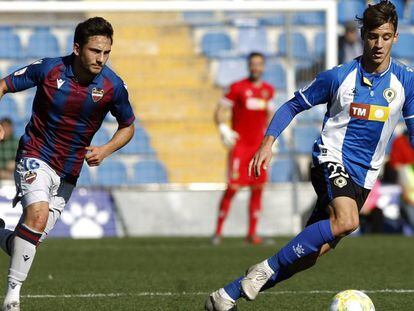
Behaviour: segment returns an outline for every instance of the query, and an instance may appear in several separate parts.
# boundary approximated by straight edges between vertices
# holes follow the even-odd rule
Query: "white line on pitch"
[[[139,292],[137,293],[98,293],[76,294],[59,294],[55,295],[49,294],[40,294],[36,295],[32,294],[27,295],[23,295],[22,298],[26,298],[30,299],[35,298],[94,298],[117,297],[124,297],[128,296],[132,297],[153,296],[202,296],[210,294],[206,292],[183,292],[179,293],[169,292]],[[285,291],[276,291],[266,292],[263,294],[270,295],[277,295],[312,294],[335,294],[341,290],[319,290],[299,291],[287,290]],[[369,294],[385,293],[398,294],[414,294],[414,289],[373,289],[371,290],[360,290]]]

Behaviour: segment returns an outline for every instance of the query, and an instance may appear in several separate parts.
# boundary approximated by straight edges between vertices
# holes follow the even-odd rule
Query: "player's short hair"
[[[252,52],[248,55],[247,60],[249,64],[251,60],[255,57],[261,57],[265,62],[265,55],[263,53],[257,52]]]
[[[83,47],[88,41],[90,37],[95,36],[103,36],[108,37],[111,41],[111,45],[113,42],[113,30],[112,25],[108,21],[101,17],[92,17],[78,24],[75,30],[74,39],[74,43],[78,43],[80,47]]]
[[[0,119],[0,124],[6,124],[13,125],[13,123],[11,119],[7,117],[3,117],[5,118]]]
[[[392,2],[387,0],[383,0],[378,3],[372,5],[368,5],[363,14],[363,17],[356,16],[357,21],[361,24],[361,35],[363,35],[365,31],[369,31],[379,27],[386,23],[391,23],[394,27],[394,32],[398,31],[397,30],[398,22],[398,16],[396,10],[396,8]]]

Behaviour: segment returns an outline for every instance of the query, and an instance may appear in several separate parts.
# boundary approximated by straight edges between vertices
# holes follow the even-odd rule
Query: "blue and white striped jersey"
[[[309,85],[295,93],[295,98],[308,109],[316,105],[327,103],[327,111],[324,118],[321,136],[315,142],[312,155],[314,165],[330,161],[343,164],[348,172],[356,183],[365,188],[371,189],[377,178],[384,159],[386,147],[402,113],[405,120],[414,118],[414,70],[392,59],[387,70],[379,74],[372,74],[365,72],[361,65],[361,59],[358,58],[350,62],[321,73]]]

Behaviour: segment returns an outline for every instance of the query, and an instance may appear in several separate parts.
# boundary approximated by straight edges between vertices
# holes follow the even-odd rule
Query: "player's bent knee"
[[[334,234],[336,236],[345,236],[350,234],[354,231],[359,227],[359,221],[358,217],[348,217],[350,218],[342,219],[336,219],[333,224]]]
[[[49,207],[48,202],[38,202],[30,205],[26,207],[25,211],[25,215],[24,222],[27,226],[34,230],[39,232],[43,232],[47,224],[48,219],[49,215]]]

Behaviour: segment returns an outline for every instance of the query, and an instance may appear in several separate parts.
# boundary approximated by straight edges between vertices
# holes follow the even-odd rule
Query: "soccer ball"
[[[364,293],[360,291],[356,290],[347,290],[337,293],[332,300],[331,304],[328,311],[375,311],[375,308],[370,298]]]

